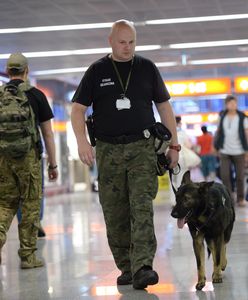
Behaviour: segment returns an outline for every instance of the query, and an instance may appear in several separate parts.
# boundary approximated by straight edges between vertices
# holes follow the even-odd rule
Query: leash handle
[[[176,189],[173,184],[172,179],[172,175],[178,175],[180,173],[181,169],[181,167],[179,163],[178,163],[176,168],[172,169],[168,169],[169,171],[169,176],[171,183],[172,188],[175,195],[176,195],[177,190]]]

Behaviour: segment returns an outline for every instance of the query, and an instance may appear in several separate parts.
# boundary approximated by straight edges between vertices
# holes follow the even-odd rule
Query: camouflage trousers
[[[153,205],[152,200],[156,197],[158,186],[158,181],[156,173],[156,157],[153,144],[153,137],[148,140],[140,140],[135,143],[114,145],[98,141],[96,147],[96,157],[99,175],[99,195],[106,225],[108,242],[117,266],[122,272],[127,271],[131,271],[134,275],[138,269],[145,265],[152,266],[157,244],[154,231],[153,214]]]
[[[22,218],[21,222],[18,226],[20,244],[20,248],[18,252],[20,258],[26,257],[33,253],[36,249],[37,235],[39,223],[40,204],[42,195],[41,186],[41,162],[36,153],[35,150],[31,150],[24,158],[20,159],[7,158],[7,157],[0,155],[0,248],[6,243],[6,236],[12,221],[20,205],[22,213]]]

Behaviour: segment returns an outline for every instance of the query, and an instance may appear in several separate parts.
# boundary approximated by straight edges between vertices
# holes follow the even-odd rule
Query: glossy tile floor
[[[177,229],[176,221],[170,217],[171,205],[168,192],[160,191],[154,203],[155,211],[155,222],[158,246],[154,267],[158,272],[160,277],[160,283],[142,291],[133,290],[132,286],[117,288],[116,279],[119,273],[115,266],[107,244],[105,227],[97,193],[82,193],[68,194],[51,197],[47,199],[43,223],[47,237],[38,241],[38,256],[43,257],[46,263],[45,267],[31,270],[20,270],[17,253],[18,243],[16,218],[12,223],[7,242],[2,251],[3,264],[0,268],[0,300],[46,300],[50,299],[77,300],[95,299],[122,300],[156,300],[160,299],[177,300],[199,299],[204,300],[248,300],[248,208],[236,208],[236,221],[232,237],[228,247],[228,265],[223,278],[223,283],[213,286],[211,282],[212,265],[211,259],[206,262],[207,274],[207,284],[203,291],[196,292],[194,287],[196,282],[196,265],[192,247],[192,243],[187,227],[181,230]]]

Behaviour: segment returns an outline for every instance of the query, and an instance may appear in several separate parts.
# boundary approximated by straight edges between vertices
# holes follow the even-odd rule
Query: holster
[[[93,148],[94,147],[96,146],[95,131],[93,119],[92,115],[89,115],[86,121],[87,130],[89,135],[90,142]]]
[[[39,139],[36,143],[37,154],[38,154],[39,159],[41,159],[43,151],[43,148],[42,141]]]

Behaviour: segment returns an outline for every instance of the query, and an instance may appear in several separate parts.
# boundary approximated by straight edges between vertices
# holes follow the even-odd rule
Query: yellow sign
[[[248,93],[248,77],[237,77],[236,79],[235,77],[234,84],[235,92],[240,93]]]
[[[66,132],[66,122],[62,121],[53,121],[53,130],[57,132]]]
[[[217,79],[205,79],[199,80],[177,81],[165,81],[165,84],[171,96],[193,96],[211,94],[230,94],[231,92],[231,80],[228,78],[219,78]]]

